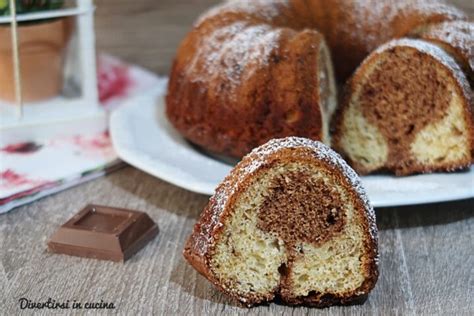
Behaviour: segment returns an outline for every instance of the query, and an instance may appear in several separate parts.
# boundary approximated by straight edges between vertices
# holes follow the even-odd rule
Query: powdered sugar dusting
[[[341,23],[336,24],[336,34],[350,34],[349,37],[354,39],[365,47],[368,53],[384,42],[392,38],[404,36],[413,28],[428,23],[443,20],[449,20],[464,17],[463,13],[454,7],[446,4],[442,1],[438,0],[394,1],[368,0],[353,0],[349,1],[339,1],[340,10],[347,12],[347,18]]]
[[[420,37],[424,39],[436,42],[442,42],[458,50],[467,60],[471,69],[474,69],[474,23],[467,21],[450,21],[431,25],[421,31]]]
[[[241,14],[243,13],[249,17],[259,18],[262,22],[264,21],[269,22],[279,17],[281,13],[280,8],[283,6],[288,7],[289,3],[288,0],[243,0],[239,1],[228,1],[218,6],[212,8],[199,17],[195,26],[199,26],[203,22],[213,17],[231,14]]]
[[[312,150],[313,153],[316,158],[334,166],[342,172],[352,187],[354,187],[363,202],[364,206],[367,210],[372,209],[368,198],[363,188],[359,177],[353,169],[344,161],[342,157],[328,146],[320,142],[311,140],[306,138],[296,137],[286,137],[288,138],[274,139],[261,146],[254,149],[249,155],[250,156],[257,155],[253,160],[255,162],[246,168],[246,173],[253,173],[264,162],[266,157],[273,154],[282,149],[287,148],[291,148],[304,147]]]
[[[237,22],[224,27],[215,29],[209,36],[203,38],[202,43],[196,50],[193,60],[188,66],[186,71],[189,79],[193,81],[210,82],[219,82],[221,86],[225,86],[230,96],[236,96],[235,90],[240,86],[241,82],[247,79],[254,74],[256,70],[266,66],[272,52],[276,47],[281,34],[280,30],[273,30],[267,25],[250,25],[245,22]]]

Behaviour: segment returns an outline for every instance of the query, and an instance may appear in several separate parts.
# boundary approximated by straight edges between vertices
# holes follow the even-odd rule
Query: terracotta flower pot
[[[59,95],[63,84],[63,68],[65,51],[72,29],[72,18],[62,18],[50,21],[40,22],[32,24],[18,24],[20,56],[21,64],[22,93],[24,102],[31,102],[44,100]],[[0,99],[11,102],[15,102],[15,93],[12,49],[11,32],[10,26],[0,26]]]

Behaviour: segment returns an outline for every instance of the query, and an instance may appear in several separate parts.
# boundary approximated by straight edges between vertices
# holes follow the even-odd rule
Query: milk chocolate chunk
[[[148,215],[143,212],[97,205],[88,205],[61,226],[53,235],[48,243],[48,248],[51,252],[76,256],[106,260],[117,261],[125,261],[152,239],[158,234],[158,227]]]

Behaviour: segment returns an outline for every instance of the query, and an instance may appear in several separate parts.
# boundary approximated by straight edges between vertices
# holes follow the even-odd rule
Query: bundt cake
[[[474,23],[469,21],[448,21],[440,23],[428,25],[417,30],[412,34],[414,35],[438,45],[450,54],[458,63],[462,68],[468,79],[470,81],[471,87],[474,87]]]
[[[414,30],[427,25],[466,18],[462,12],[440,1],[428,0],[393,1],[389,0],[313,0],[239,0],[226,2],[211,9],[201,16],[179,47],[171,72],[166,99],[166,113],[170,121],[183,136],[192,142],[213,152],[239,157],[272,138],[290,136],[301,136],[330,143],[328,126],[336,104],[336,88],[331,59],[339,82],[343,82],[369,53],[383,43],[391,39],[405,36]]]
[[[350,304],[363,302],[377,281],[378,269],[377,231],[374,212],[356,174],[338,154],[322,143],[303,138],[290,137],[271,141],[255,149],[238,164],[217,188],[203,212],[185,246],[184,255],[188,262],[220,290],[248,306],[270,301],[277,297],[287,304],[303,304],[320,307],[336,304]]]
[[[378,48],[360,66],[346,87],[343,100],[334,119],[333,147],[347,159],[357,172],[363,174],[379,170],[387,170],[399,175],[435,171],[450,171],[470,166],[472,158],[471,150],[474,146],[474,129],[471,92],[466,77],[454,60],[444,51],[436,45],[418,39],[402,39],[390,41]]]

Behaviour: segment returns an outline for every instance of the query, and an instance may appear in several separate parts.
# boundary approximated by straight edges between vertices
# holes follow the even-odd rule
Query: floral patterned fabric
[[[11,144],[0,149],[0,213],[6,212],[16,207],[33,201],[45,196],[98,177],[121,167],[123,163],[119,160],[112,146],[111,140],[107,131],[91,136],[77,135],[70,137],[60,137],[53,139],[45,139],[40,141]],[[101,104],[107,111],[111,111],[126,100],[152,87],[166,84],[166,78],[160,78],[149,72],[139,67],[128,65],[108,55],[101,55],[98,59],[98,82],[99,96]]]

